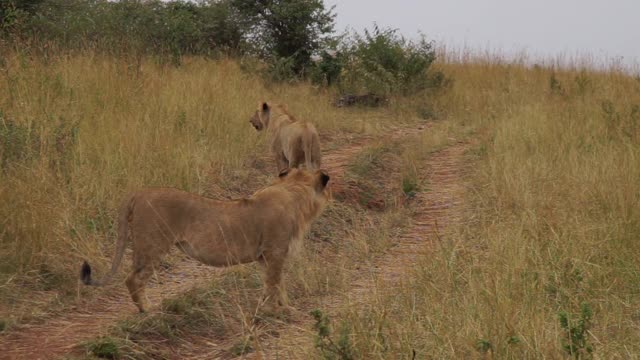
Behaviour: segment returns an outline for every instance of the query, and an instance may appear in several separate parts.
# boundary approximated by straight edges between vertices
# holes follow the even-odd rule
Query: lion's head
[[[249,120],[252,126],[258,131],[260,131],[267,127],[270,118],[270,114],[271,106],[266,102],[260,102],[257,109],[254,114]]]
[[[284,185],[300,185],[300,184],[313,189],[315,193],[315,200],[321,202],[323,206],[331,197],[331,194],[327,185],[330,179],[330,177],[325,170],[309,170],[302,168],[289,168],[283,170],[280,172],[278,182]]]

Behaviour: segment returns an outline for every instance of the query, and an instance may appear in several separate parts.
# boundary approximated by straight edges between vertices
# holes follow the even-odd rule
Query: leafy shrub
[[[563,311],[559,313],[559,319],[562,329],[566,332],[567,340],[563,342],[563,347],[566,352],[578,359],[591,355],[593,351],[593,347],[588,340],[588,332],[591,325],[591,321],[593,314],[591,307],[586,303],[582,303],[580,313],[577,319],[573,319],[567,312]]]
[[[350,337],[350,327],[345,323],[342,324],[339,337],[337,341],[333,340],[331,334],[332,330],[328,316],[318,309],[314,309],[311,313],[315,320],[314,329],[317,333],[315,341],[315,346],[321,353],[324,359],[331,360],[335,359],[346,360],[351,360],[357,358],[354,352]]]
[[[330,86],[337,82],[344,66],[344,60],[342,54],[334,50],[323,50],[316,58],[316,60],[309,70],[310,79],[315,84],[320,84]]]
[[[322,47],[333,31],[335,14],[320,0],[300,0],[260,2],[245,0],[192,1],[182,0],[163,1],[159,0],[142,1],[134,0],[111,1],[107,0],[0,0],[0,36],[16,40],[22,45],[29,42],[37,50],[48,52],[53,46],[64,49],[81,49],[89,47],[117,55],[138,56],[145,54],[161,55],[162,62],[168,59],[175,64],[179,64],[182,55],[216,55],[222,52],[234,55],[245,53],[267,60],[277,70],[281,70],[282,64],[290,65],[293,78],[303,75],[310,65],[310,55]]]
[[[102,337],[88,343],[86,346],[89,353],[99,358],[116,359],[120,357],[120,347],[122,346],[119,341],[110,337]]]
[[[340,84],[341,90],[345,92],[371,92],[379,94],[409,94],[432,87],[440,87],[446,82],[442,73],[429,74],[428,71],[435,59],[434,43],[427,41],[424,37],[418,42],[409,41],[398,34],[396,29],[382,29],[375,25],[372,31],[365,30],[364,35],[354,34],[352,38],[346,41],[344,51],[348,57]]]
[[[268,63],[262,74],[264,79],[268,81],[280,82],[291,81],[295,81],[298,77],[295,70],[295,59],[292,57],[284,57],[282,58],[275,58]]]
[[[21,28],[21,26],[35,11],[42,0],[0,0],[0,35],[10,34]]]
[[[209,55],[220,51],[231,52],[237,51],[241,47],[244,40],[243,24],[237,12],[232,7],[230,1],[192,2],[178,0],[165,2],[156,0],[142,2],[133,0],[112,1],[100,0],[93,1],[79,0],[39,0],[39,4],[32,6],[28,16],[21,16],[22,21],[13,20],[12,32],[19,32],[21,38],[29,38],[34,44],[55,44],[61,47],[74,49],[90,46],[106,52],[126,55],[153,54],[168,55],[174,63],[179,62],[180,55],[191,54]],[[12,7],[5,10],[18,14]]]

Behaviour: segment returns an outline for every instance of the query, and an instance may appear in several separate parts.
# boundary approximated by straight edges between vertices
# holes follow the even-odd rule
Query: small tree
[[[372,31],[365,30],[364,35],[354,34],[351,40],[347,40],[343,52],[349,55],[341,87],[348,91],[369,91],[381,94],[399,93],[408,94],[428,88],[441,86],[443,79],[441,74],[428,75],[428,70],[435,59],[435,51],[433,43],[423,38],[416,42],[409,41],[398,34],[396,29],[381,29],[375,24]]]
[[[234,6],[248,21],[250,25],[249,34],[256,46],[256,50],[264,56],[274,56],[278,58],[292,59],[292,70],[297,74],[301,74],[309,63],[311,54],[322,47],[323,42],[328,39],[333,30],[335,15],[332,8],[326,9],[322,0],[231,0]]]

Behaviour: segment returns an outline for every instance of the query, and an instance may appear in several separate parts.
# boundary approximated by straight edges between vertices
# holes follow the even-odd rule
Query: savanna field
[[[0,346],[6,354],[19,345],[16,337],[82,308],[98,318],[104,297],[118,293],[120,313],[80,342],[69,344],[67,358],[163,358],[270,357],[333,359],[442,359],[490,358],[521,359],[560,358],[633,359],[640,351],[640,78],[618,69],[603,70],[527,65],[523,62],[478,56],[459,61],[440,53],[431,70],[443,73],[448,83],[437,90],[390,96],[387,104],[379,107],[335,107],[336,89],[304,82],[272,82],[257,74],[254,63],[230,57],[184,57],[179,65],[158,62],[152,57],[133,59],[89,51],[44,56],[12,51],[2,54],[0,94]],[[262,99],[285,103],[296,117],[314,122],[320,134],[325,165],[335,172],[334,201],[310,230],[301,256],[289,262],[285,274],[290,304],[299,311],[287,317],[267,317],[256,322],[256,299],[261,290],[260,269],[254,265],[241,265],[214,272],[180,293],[166,293],[147,314],[136,314],[122,283],[131,262],[126,256],[116,281],[104,289],[81,287],[78,282],[79,265],[89,258],[99,274],[106,273],[113,255],[117,209],[126,193],[144,186],[170,186],[218,199],[243,197],[272,182],[276,172],[266,139],[249,125],[249,119]],[[355,284],[377,284],[375,266],[421,218],[419,198],[441,193],[434,168],[444,153],[458,156],[456,205],[444,214],[434,232],[417,236],[424,244],[390,286],[353,291]],[[175,272],[183,257],[175,251],[157,271]],[[155,277],[160,289],[173,287],[160,276]]]

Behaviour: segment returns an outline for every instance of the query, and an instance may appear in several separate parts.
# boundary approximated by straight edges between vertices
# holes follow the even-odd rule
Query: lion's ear
[[[263,102],[261,106],[262,111],[264,112],[268,112],[270,111],[270,107],[268,103],[267,102]]]
[[[326,187],[330,179],[330,176],[324,171],[320,171],[320,180],[323,189]]]
[[[290,170],[291,169],[287,168],[282,170],[281,170],[278,176],[280,177],[278,178],[282,178],[281,179],[285,177],[289,174]]]

